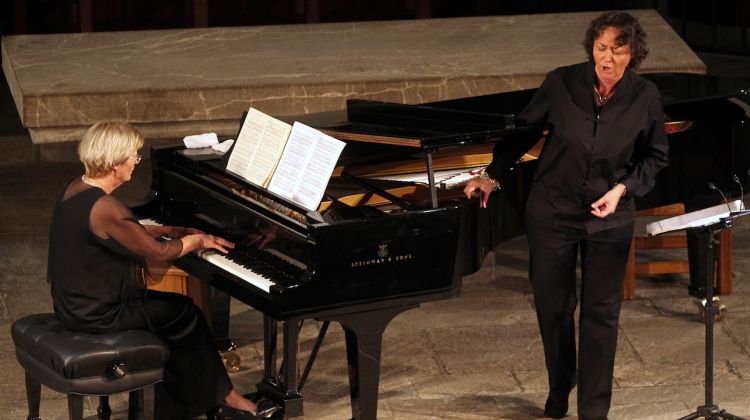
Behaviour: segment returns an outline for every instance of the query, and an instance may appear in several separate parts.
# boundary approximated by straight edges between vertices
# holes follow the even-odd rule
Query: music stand
[[[706,299],[704,320],[705,324],[705,404],[697,407],[696,411],[677,420],[691,420],[701,417],[711,420],[725,419],[734,420],[745,420],[744,418],[731,414],[720,408],[713,401],[713,325],[716,317],[719,313],[719,308],[713,303],[713,290],[715,278],[714,261],[714,239],[717,233],[732,226],[734,220],[750,213],[750,211],[744,210],[741,199],[733,202],[719,205],[649,224],[646,230],[649,235],[658,235],[663,233],[681,230],[692,230],[697,234],[700,245],[705,248],[704,259],[698,263],[706,264],[704,272],[706,277]]]

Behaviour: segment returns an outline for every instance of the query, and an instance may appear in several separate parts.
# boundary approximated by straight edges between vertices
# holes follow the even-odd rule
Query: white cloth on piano
[[[230,149],[234,142],[234,139],[227,139],[227,140],[211,146],[213,150],[221,153],[225,153]]]
[[[219,143],[216,133],[210,132],[212,133],[203,133],[203,134],[184,136],[183,142],[187,148],[198,148],[209,147]]]

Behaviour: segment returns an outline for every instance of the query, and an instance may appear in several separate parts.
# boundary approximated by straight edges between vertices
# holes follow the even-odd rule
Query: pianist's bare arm
[[[174,239],[178,239],[191,234],[196,234],[205,233],[200,230],[192,228],[179,227],[175,226],[151,225],[142,225],[146,230],[152,237],[157,238],[168,237]]]
[[[192,233],[170,241],[163,241],[158,239],[138,223],[132,212],[118,200],[111,196],[102,196],[93,206],[90,217],[90,227],[93,234],[104,240],[112,239],[130,253],[148,260],[163,262],[173,260],[195,250],[214,249],[225,253],[235,245],[219,237],[203,233]]]

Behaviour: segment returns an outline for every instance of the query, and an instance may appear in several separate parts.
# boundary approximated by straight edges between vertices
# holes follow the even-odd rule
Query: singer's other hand
[[[598,200],[591,204],[592,209],[590,213],[599,218],[604,218],[614,213],[621,197],[625,194],[625,188],[622,184],[618,184],[608,191]]]
[[[480,208],[486,208],[489,197],[495,186],[491,181],[483,178],[474,178],[468,182],[463,190],[467,198],[471,198],[478,197],[480,200]]]

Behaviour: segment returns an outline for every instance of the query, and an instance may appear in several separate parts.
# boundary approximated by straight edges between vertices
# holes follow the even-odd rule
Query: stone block
[[[601,12],[475,17],[377,22],[355,22],[297,25],[181,29],[173,30],[7,36],[2,38],[2,66],[22,122],[29,130],[34,143],[77,141],[88,126],[100,120],[124,120],[134,124],[149,138],[177,137],[211,131],[223,136],[235,135],[242,112],[253,106],[273,116],[288,116],[344,109],[346,100],[354,98],[413,104],[537,87],[551,69],[587,59],[581,44],[587,24]],[[705,66],[655,10],[632,10],[649,34],[651,54],[643,64],[642,72],[706,72]]]

